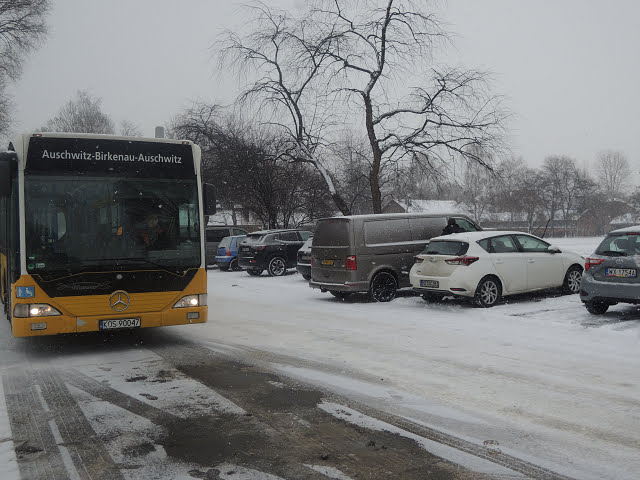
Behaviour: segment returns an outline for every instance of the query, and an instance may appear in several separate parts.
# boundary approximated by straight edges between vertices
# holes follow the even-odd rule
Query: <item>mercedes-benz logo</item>
[[[109,302],[110,307],[115,311],[121,312],[125,310],[129,307],[130,301],[130,297],[125,291],[119,290],[113,293],[110,297]]]

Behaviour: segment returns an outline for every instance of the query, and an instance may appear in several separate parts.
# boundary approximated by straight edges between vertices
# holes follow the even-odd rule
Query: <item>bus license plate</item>
[[[134,328],[138,328],[141,326],[141,322],[140,318],[129,318],[125,319],[101,320],[99,323],[99,330],[117,329]]]
[[[439,281],[431,280],[421,280],[420,282],[420,286],[422,287],[431,288],[439,288]]]
[[[636,269],[611,268],[606,268],[606,276],[611,277],[630,278],[634,278],[637,276]]]

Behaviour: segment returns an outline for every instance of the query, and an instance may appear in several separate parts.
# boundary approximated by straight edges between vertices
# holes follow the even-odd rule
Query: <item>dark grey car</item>
[[[640,303],[640,280],[637,275],[640,265],[640,226],[634,226],[610,232],[597,248],[594,254],[586,260],[581,286],[580,296],[588,311],[593,314],[604,314],[610,306],[619,303],[625,303],[636,304]]]
[[[410,286],[409,272],[414,263],[414,257],[421,252],[431,238],[442,234],[450,219],[455,219],[458,231],[477,231],[481,230],[470,218],[459,214],[406,214],[359,215],[327,218],[318,221],[312,243],[311,287],[327,291],[341,299],[354,292],[368,292],[372,300],[379,302],[386,302],[395,298],[397,289]]]

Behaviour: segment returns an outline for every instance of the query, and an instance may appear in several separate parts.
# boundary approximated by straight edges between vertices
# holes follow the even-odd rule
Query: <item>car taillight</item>
[[[415,256],[414,259],[415,263],[421,263],[423,262],[423,258],[419,257],[420,256]]]
[[[599,265],[603,263],[605,259],[599,258],[587,258],[585,264],[585,271],[589,270],[591,266]]]
[[[265,249],[266,247],[266,245],[260,245],[256,246],[253,246],[254,250],[259,251],[261,251]]]
[[[226,256],[230,256],[230,249],[226,249]]]
[[[480,259],[478,258],[480,257],[460,256],[462,257],[457,257],[450,259],[445,260],[446,263],[450,265],[464,265],[468,266]]]
[[[356,257],[355,255],[351,256],[347,256],[346,261],[346,270],[354,271],[357,270],[357,266]]]

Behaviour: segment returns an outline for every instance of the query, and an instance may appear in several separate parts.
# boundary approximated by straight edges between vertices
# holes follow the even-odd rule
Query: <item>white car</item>
[[[420,292],[427,301],[452,295],[474,298],[479,306],[490,307],[499,302],[502,296],[559,287],[566,293],[579,294],[584,258],[574,252],[562,251],[539,238],[526,233],[509,231],[481,231],[460,233],[432,238],[422,253],[415,257],[416,261],[410,272],[410,281],[415,291]]]

